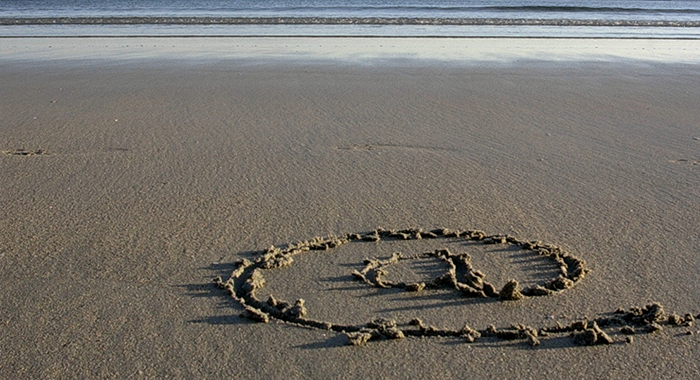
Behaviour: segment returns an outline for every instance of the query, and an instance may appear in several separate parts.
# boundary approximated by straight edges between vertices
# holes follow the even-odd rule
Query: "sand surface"
[[[556,60],[498,65],[412,61],[329,64],[258,60],[206,59],[191,61],[140,59],[76,61],[29,57],[16,53],[0,64],[0,231],[0,378],[235,378],[240,379],[351,378],[693,378],[699,371],[700,327],[696,324],[637,334],[630,345],[617,330],[611,330],[612,345],[579,346],[565,333],[542,339],[540,345],[486,338],[467,344],[463,338],[410,338],[349,346],[343,334],[273,321],[264,325],[239,317],[243,307],[212,283],[214,276],[229,277],[237,259],[255,257],[252,252],[319,236],[369,232],[376,228],[473,229],[551,243],[585,261],[590,273],[574,287],[555,295],[507,302],[466,298],[449,289],[410,293],[397,289],[380,289],[352,279],[352,270],[362,270],[364,258],[388,258],[393,252],[422,253],[442,248],[471,254],[475,266],[500,287],[513,277],[525,285],[541,283],[557,275],[558,266],[514,247],[504,249],[452,239],[353,242],[331,250],[300,253],[291,266],[265,271],[266,286],[258,291],[260,298],[305,299],[309,318],[357,326],[379,316],[405,322],[415,317],[441,329],[460,329],[465,323],[477,329],[524,324],[537,328],[603,316],[616,310],[661,302],[667,312],[700,314],[700,109],[700,66],[654,60]],[[391,281],[426,281],[443,270],[437,261],[423,258],[387,268]]]
[[[559,38],[432,38],[410,37],[391,38],[385,37],[232,37],[221,38],[201,37],[161,37],[133,36],[129,37],[46,38],[0,38],[0,47],[4,58],[10,60],[99,60],[103,66],[106,60],[120,62],[124,60],[151,59],[163,59],[184,61],[261,59],[286,63],[293,61],[332,61],[335,65],[342,64],[385,64],[394,62],[398,59],[409,60],[450,62],[465,66],[488,62],[493,65],[526,60],[607,62],[611,60],[640,60],[656,62],[696,63],[700,61],[700,41],[692,39],[620,39],[586,38],[575,39]]]

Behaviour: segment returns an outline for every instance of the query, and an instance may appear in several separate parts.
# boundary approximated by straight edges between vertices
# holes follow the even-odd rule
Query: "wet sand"
[[[410,59],[410,53],[350,62],[321,54],[320,61],[298,59],[288,64],[261,54],[236,58],[235,49],[217,58],[161,55],[162,61],[136,53],[128,59],[96,55],[57,59],[37,44],[32,57],[15,52],[0,64],[1,235],[0,256],[0,378],[430,378],[469,377],[488,378],[691,378],[699,371],[700,327],[686,316],[698,318],[700,285],[700,110],[700,66],[680,62],[621,58],[474,61]],[[554,294],[535,296],[525,291],[574,274],[579,262],[589,273]],[[503,294],[513,278],[526,296],[473,295],[486,281]],[[270,322],[256,323],[246,291],[253,289]],[[329,329],[325,324],[358,327],[359,336]],[[289,261],[290,245],[305,240],[311,243]],[[470,260],[449,261],[443,249]],[[453,264],[456,281],[443,281]],[[603,325],[617,316],[624,324]],[[226,289],[230,277],[236,293]],[[441,228],[461,233],[447,236]],[[478,229],[483,239],[471,239]]]

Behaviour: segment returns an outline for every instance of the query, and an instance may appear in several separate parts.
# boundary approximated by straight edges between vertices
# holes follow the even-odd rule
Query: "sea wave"
[[[472,26],[476,25],[507,26],[608,26],[623,27],[627,26],[638,27],[700,27],[700,21],[648,20],[625,20],[575,19],[495,18],[435,18],[413,17],[42,17],[40,18],[0,18],[0,25],[10,26],[15,25],[433,25],[444,26],[459,25]]]
[[[554,6],[542,5],[464,6],[435,5],[423,6],[404,5],[400,6],[380,5],[364,5],[360,6],[327,7],[321,6],[309,7],[305,6],[265,7],[238,8],[237,11],[310,12],[372,12],[381,11],[422,13],[441,12],[501,12],[542,13],[593,13],[598,14],[602,13],[649,14],[659,15],[666,14],[678,14],[691,16],[700,14],[700,8],[651,8],[629,7],[572,6],[558,5]]]
[[[648,8],[626,7],[605,7],[583,6],[562,6],[526,5],[524,6],[508,6],[480,7],[475,9],[489,11],[504,11],[550,13],[550,12],[583,13],[607,13],[658,14],[678,14],[691,15],[700,14],[700,9],[680,8]]]

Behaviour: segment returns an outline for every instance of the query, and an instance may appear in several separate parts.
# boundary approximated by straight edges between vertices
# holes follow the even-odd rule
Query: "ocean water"
[[[353,0],[87,0],[0,0],[0,36],[126,36],[133,35],[182,36],[302,36],[374,36],[555,37],[700,38],[700,0],[577,0]]]

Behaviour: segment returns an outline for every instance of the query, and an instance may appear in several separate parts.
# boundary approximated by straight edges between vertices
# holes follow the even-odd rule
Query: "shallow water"
[[[700,38],[700,3],[693,1],[647,1],[631,0],[609,1],[588,1],[584,7],[579,2],[566,0],[417,1],[413,0],[354,1],[342,0],[279,0],[258,2],[243,0],[232,1],[216,0],[197,2],[190,0],[166,1],[129,1],[123,0],[101,1],[76,0],[57,3],[52,1],[4,1],[0,2],[0,36],[37,36],[214,35],[294,35],[413,36],[461,36],[470,37],[489,36],[558,37],[613,37]]]

